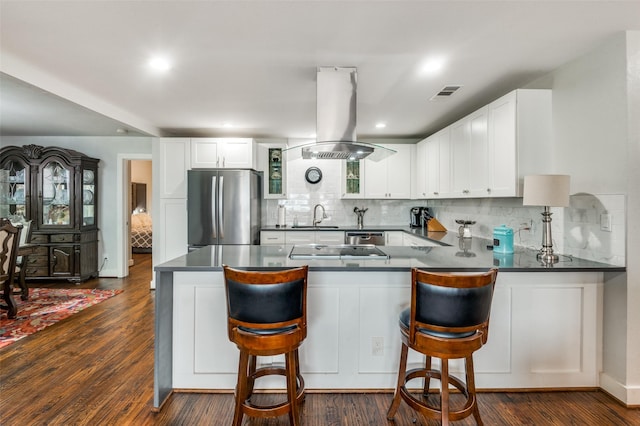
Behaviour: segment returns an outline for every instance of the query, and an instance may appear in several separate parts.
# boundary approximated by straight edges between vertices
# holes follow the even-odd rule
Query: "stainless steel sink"
[[[314,225],[316,226],[310,225],[295,225],[291,227],[293,228],[291,229],[317,229],[321,228],[330,229],[336,229],[340,228],[338,226],[320,225]]]

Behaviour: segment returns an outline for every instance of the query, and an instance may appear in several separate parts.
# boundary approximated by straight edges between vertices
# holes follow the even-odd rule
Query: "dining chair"
[[[13,291],[13,282],[15,273],[20,234],[22,229],[22,225],[14,226],[9,219],[4,218],[0,218],[0,272],[2,291],[1,297],[5,304],[0,304],[0,309],[6,310],[8,318],[15,318],[17,314],[17,305],[13,299],[12,295]]]

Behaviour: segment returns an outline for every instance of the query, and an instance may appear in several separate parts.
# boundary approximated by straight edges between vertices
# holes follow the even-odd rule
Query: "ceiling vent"
[[[450,97],[458,90],[463,86],[460,85],[449,85],[444,87],[429,100],[434,100],[445,99]]]

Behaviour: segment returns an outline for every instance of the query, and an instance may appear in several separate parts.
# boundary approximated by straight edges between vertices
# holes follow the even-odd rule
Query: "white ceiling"
[[[14,1],[0,0],[0,135],[116,135],[116,129],[127,129],[128,135],[211,136],[246,136],[268,138],[307,138],[315,129],[315,75],[317,66],[350,66],[358,68],[358,138],[399,137],[419,139],[503,94],[528,83],[596,47],[623,30],[640,30],[640,1],[195,1]],[[173,60],[173,68],[164,75],[153,74],[146,65],[153,54],[164,54]],[[430,76],[419,73],[424,60],[436,56],[446,59],[442,73]],[[464,85],[450,100],[429,101],[438,90],[450,84]],[[388,123],[385,129],[375,129],[378,120]],[[219,128],[224,122],[232,122],[234,129]]]

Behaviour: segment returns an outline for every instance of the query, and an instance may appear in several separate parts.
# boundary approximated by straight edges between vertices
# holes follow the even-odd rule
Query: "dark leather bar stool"
[[[228,324],[228,334],[230,341],[236,344],[240,352],[237,383],[235,393],[235,408],[233,426],[239,426],[242,422],[244,414],[255,417],[275,417],[288,413],[291,425],[299,425],[299,403],[304,397],[304,382],[300,373],[298,349],[307,335],[306,318],[307,266],[293,269],[271,272],[241,271],[223,265],[227,300]],[[264,406],[255,405],[251,401],[255,379],[274,374],[286,376],[287,392],[287,401],[279,404]],[[269,366],[256,369],[256,357],[261,356],[271,356],[285,354],[285,368]]]
[[[400,314],[400,323],[402,346],[397,384],[393,400],[387,414],[388,419],[392,420],[402,400],[415,410],[428,418],[441,419],[442,425],[473,415],[478,425],[483,425],[477,405],[472,354],[487,342],[490,311],[497,272],[495,268],[485,273],[460,275],[431,273],[414,268],[412,272],[411,306]],[[409,348],[426,355],[425,368],[406,370],[408,352]],[[465,359],[465,382],[449,374],[448,359]],[[454,409],[450,408],[449,393],[449,384],[456,387],[465,397],[464,406]],[[429,388],[431,379],[441,380],[440,405],[436,406],[429,403]],[[417,378],[424,378],[422,395],[411,394],[407,388],[407,382]],[[437,370],[432,368],[432,356],[441,359],[441,369]]]

